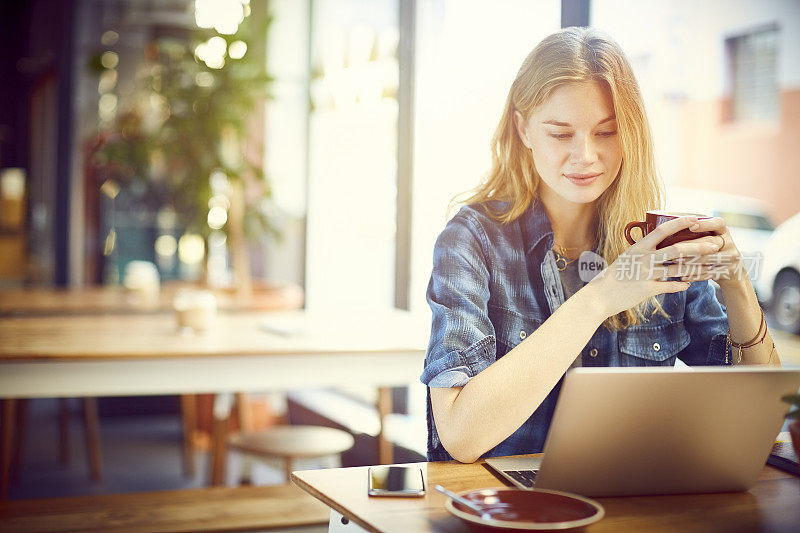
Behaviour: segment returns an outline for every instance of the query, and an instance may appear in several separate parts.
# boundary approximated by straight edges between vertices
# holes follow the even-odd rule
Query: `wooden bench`
[[[237,531],[301,528],[328,524],[330,511],[328,507],[295,486],[282,485],[274,486],[216,487],[199,489],[45,499],[11,500],[0,502],[0,531],[7,533],[58,532],[74,531],[91,532],[156,532]]]

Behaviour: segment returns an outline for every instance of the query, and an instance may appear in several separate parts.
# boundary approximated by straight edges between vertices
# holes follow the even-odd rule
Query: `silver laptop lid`
[[[784,395],[794,393],[800,388],[800,371],[768,367],[699,367],[680,369],[660,368],[580,368],[572,370],[566,376],[545,445],[544,456],[535,487],[559,489],[590,496],[605,496],[730,491],[745,490],[757,481],[789,407],[779,399]]]

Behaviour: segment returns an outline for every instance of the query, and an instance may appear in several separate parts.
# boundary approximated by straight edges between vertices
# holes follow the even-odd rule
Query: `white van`
[[[776,327],[800,335],[800,212],[778,226],[765,244],[764,253],[764,260],[761,266],[761,272],[754,285],[760,300],[768,303]]]

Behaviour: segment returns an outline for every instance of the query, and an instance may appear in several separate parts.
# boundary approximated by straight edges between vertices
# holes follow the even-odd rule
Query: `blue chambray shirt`
[[[448,223],[435,243],[432,274],[427,291],[427,300],[432,310],[432,329],[421,381],[430,388],[463,386],[473,377],[503,356],[534,331],[564,302],[564,295],[553,252],[554,234],[544,208],[534,202],[521,217],[506,226],[495,220],[479,205],[464,206]],[[710,282],[693,282],[687,291],[664,295],[662,306],[671,318],[656,314],[647,322],[614,333],[600,326],[580,353],[582,366],[673,366],[677,357],[689,365],[727,365],[725,336],[728,326],[726,309],[719,303]],[[560,380],[534,413],[513,434],[482,456],[489,457],[542,452],[561,386]],[[428,461],[453,459],[439,441],[427,389]],[[508,203],[493,201],[488,204],[494,212],[506,211]]]

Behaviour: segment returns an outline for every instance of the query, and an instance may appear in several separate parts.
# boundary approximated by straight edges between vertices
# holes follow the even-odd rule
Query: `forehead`
[[[539,122],[550,120],[566,123],[576,126],[587,124],[593,126],[602,120],[614,114],[613,99],[609,90],[603,83],[591,81],[566,83],[557,87],[545,101],[533,111],[532,116]]]

